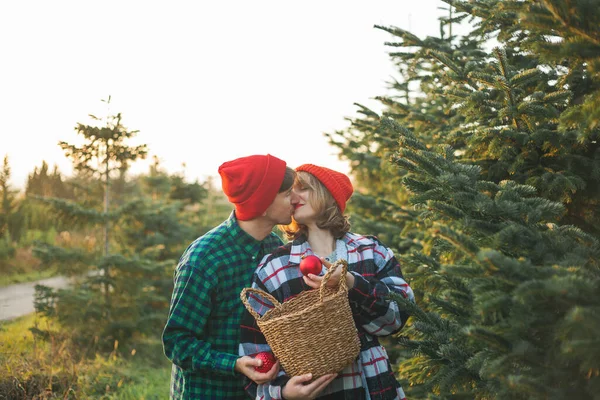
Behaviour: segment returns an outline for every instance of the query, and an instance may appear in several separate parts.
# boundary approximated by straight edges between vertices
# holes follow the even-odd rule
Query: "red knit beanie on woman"
[[[282,160],[269,154],[265,155],[253,155],[236,159],[223,163],[218,170],[222,180],[222,190],[235,207],[236,216],[238,220],[249,220],[262,215],[274,200],[283,182],[287,164]]]
[[[303,171],[313,175],[326,187],[333,197],[341,211],[344,212],[346,204],[353,192],[353,187],[349,178],[344,174],[325,167],[322,167],[311,164],[304,164],[296,168],[297,173]]]

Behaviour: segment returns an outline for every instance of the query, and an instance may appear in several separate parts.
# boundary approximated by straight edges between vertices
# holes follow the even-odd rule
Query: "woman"
[[[376,237],[359,235],[351,232],[347,217],[342,214],[353,191],[352,184],[346,175],[330,169],[306,163],[296,169],[297,175],[294,188],[298,198],[294,213],[294,222],[282,228],[290,242],[265,257],[254,274],[252,286],[267,292],[282,302],[297,294],[320,286],[322,277],[311,274],[304,278],[299,269],[299,264],[303,256],[314,254],[322,258],[324,266],[321,276],[330,264],[339,259],[345,259],[348,263],[348,272],[342,277],[340,267],[335,272],[327,284],[334,286],[342,279],[346,279],[349,290],[348,297],[359,335],[361,350],[357,360],[336,375],[327,375],[310,383],[311,376],[289,377],[281,370],[276,379],[268,383],[259,385],[247,379],[245,389],[252,397],[270,399],[320,398],[325,399],[404,399],[404,394],[394,375],[386,351],[379,343],[377,336],[388,336],[400,330],[405,323],[408,316],[400,311],[395,302],[389,300],[386,295],[392,290],[414,301],[412,290],[403,278],[400,266],[392,251],[381,243]],[[246,311],[242,319],[240,355],[253,355],[262,351],[269,351],[269,347],[257,326],[253,316]],[[248,302],[261,316],[273,306],[256,301],[251,295]]]

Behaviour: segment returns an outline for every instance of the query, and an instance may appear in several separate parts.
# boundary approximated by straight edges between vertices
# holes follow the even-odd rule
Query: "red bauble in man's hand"
[[[319,275],[322,270],[322,263],[318,256],[312,255],[308,255],[302,259],[299,265],[300,270],[303,275],[306,276],[309,274]]]
[[[273,366],[276,362],[275,355],[271,352],[262,352],[257,354],[254,358],[262,360],[262,365],[259,367],[255,367],[256,372],[264,373],[269,372],[269,371]]]

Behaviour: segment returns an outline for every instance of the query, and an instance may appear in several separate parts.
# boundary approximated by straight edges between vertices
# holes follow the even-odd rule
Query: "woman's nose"
[[[299,196],[298,192],[294,189],[292,189],[291,199],[292,203],[296,203],[299,202]]]

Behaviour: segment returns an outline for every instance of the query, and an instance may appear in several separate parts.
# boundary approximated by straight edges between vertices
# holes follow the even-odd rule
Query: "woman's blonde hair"
[[[324,185],[313,175],[303,171],[299,171],[296,175],[294,187],[308,188],[310,191],[308,201],[318,216],[317,221],[317,226],[321,229],[329,229],[336,239],[343,237],[345,233],[349,232],[351,226],[347,216],[343,215],[333,197]],[[307,227],[298,223],[292,218],[292,223],[288,225],[280,225],[279,228],[288,240],[293,240],[302,235],[307,233]]]

